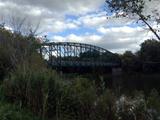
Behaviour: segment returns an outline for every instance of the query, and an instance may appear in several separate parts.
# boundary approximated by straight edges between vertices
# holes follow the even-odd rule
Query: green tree
[[[143,71],[148,72],[156,72],[160,71],[160,55],[159,57],[160,53],[160,42],[155,40],[147,40],[141,44],[141,48],[139,52],[139,55],[143,63]]]
[[[159,57],[160,53],[160,42],[155,40],[147,40],[141,44],[141,47],[139,53],[142,60],[146,62],[151,62],[149,61],[154,62],[160,62],[160,55]]]
[[[94,59],[94,60],[100,57],[100,52],[96,50],[92,50],[94,51],[89,51],[82,53],[80,53],[80,59]]]
[[[145,4],[146,2],[150,2],[151,5],[153,1],[154,0],[106,0],[106,2],[108,6],[112,13],[113,12],[117,13],[117,16],[120,12],[122,13],[123,11],[123,16],[128,17],[130,16],[128,15],[134,16],[137,21],[141,20],[144,24],[145,23],[154,34],[157,38],[159,40],[160,40],[160,36],[158,34],[154,29],[148,20],[151,19],[153,20],[153,18],[155,22],[159,23],[159,14],[156,9],[151,11],[151,13],[155,12],[154,13],[153,15],[149,14],[144,14],[144,10]]]
[[[115,54],[107,53],[106,52],[101,55],[103,61],[108,62],[122,63],[121,62],[121,60],[119,55],[117,54]]]
[[[38,56],[37,49],[39,46],[38,42],[36,42],[36,39],[32,36],[23,36],[20,34],[13,33],[9,31],[4,29],[5,28],[0,28],[0,75],[2,79],[11,69],[16,69],[16,66],[22,62],[31,60],[30,59],[30,56],[32,56],[32,54],[37,54]]]
[[[134,54],[130,51],[126,51],[121,57],[122,61],[122,66],[123,70],[128,71],[139,71],[141,68],[141,61],[140,61],[138,56]]]

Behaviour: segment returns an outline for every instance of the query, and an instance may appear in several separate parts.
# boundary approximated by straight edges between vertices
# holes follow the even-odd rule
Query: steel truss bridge
[[[96,46],[88,44],[81,43],[67,42],[53,42],[51,43],[45,43],[41,44],[41,47],[40,52],[44,59],[46,59],[46,60],[50,66],[58,68],[63,67],[115,67],[119,66],[119,63],[117,63],[111,60],[109,61],[104,60],[104,55],[106,59],[107,56],[115,55],[114,54],[107,50],[103,48]]]

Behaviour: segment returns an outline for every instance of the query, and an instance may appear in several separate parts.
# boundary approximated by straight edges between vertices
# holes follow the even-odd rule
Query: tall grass
[[[18,106],[14,105],[4,102],[0,101],[0,120],[39,120],[41,119],[37,117],[27,110],[23,109],[20,109]]]
[[[63,120],[146,120],[157,119],[160,115],[160,108],[159,99],[160,101],[159,93],[154,89],[149,96],[144,96],[143,92],[135,92],[131,96],[121,95],[123,94],[117,96],[113,91],[105,87],[103,81],[101,81],[100,86],[97,86],[96,82],[90,80],[85,78],[81,77],[72,78],[72,80],[67,80],[59,75],[55,72],[51,70],[43,68],[44,69],[37,69],[37,67],[33,65],[28,67],[21,65],[5,79],[1,86],[1,97],[9,102],[14,103],[20,109],[28,108],[28,109],[37,116],[44,120],[48,119]],[[14,113],[18,115],[20,113]]]

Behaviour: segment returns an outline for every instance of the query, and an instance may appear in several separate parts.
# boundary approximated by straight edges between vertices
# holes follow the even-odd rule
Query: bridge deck
[[[65,67],[83,67],[84,66],[89,67],[93,66],[97,67],[95,66],[108,67],[116,67],[120,65],[117,63],[113,63],[109,62],[111,63],[107,62],[96,62],[82,61],[61,61],[55,62],[57,61],[53,62],[52,61],[51,65],[56,67],[60,66]]]

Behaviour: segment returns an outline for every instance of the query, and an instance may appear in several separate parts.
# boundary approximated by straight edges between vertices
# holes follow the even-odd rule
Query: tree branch
[[[140,18],[149,28],[154,34],[158,39],[159,41],[160,39],[160,37],[157,33],[151,26],[151,24],[150,26],[148,22],[147,24],[147,22],[143,16],[139,14],[138,15]]]

